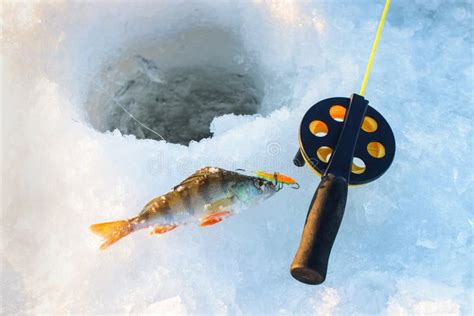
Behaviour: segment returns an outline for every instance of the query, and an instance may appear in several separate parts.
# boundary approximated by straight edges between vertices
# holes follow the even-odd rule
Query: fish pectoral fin
[[[201,227],[210,226],[220,222],[225,218],[231,216],[233,212],[229,211],[220,211],[222,212],[218,212],[210,214],[200,219],[200,225]]]
[[[228,209],[231,204],[232,206],[233,200],[233,194],[232,196],[218,200],[206,206],[206,209],[210,212],[215,213]]]
[[[178,226],[176,225],[168,225],[164,226],[155,226],[151,232],[150,231],[150,235],[162,234],[170,231],[175,229]]]

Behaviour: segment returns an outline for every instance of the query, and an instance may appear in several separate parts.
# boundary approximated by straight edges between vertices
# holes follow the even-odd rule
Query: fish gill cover
[[[472,314],[473,169],[472,156],[472,4],[468,1],[393,1],[366,92],[371,104],[389,121],[397,139],[397,155],[391,169],[376,182],[350,189],[345,217],[333,250],[327,281],[320,287],[309,287],[293,280],[288,271],[301,233],[309,202],[319,181],[308,169],[295,167],[290,163],[297,148],[297,131],[302,114],[316,101],[330,96],[347,96],[359,87],[384,1],[298,3],[257,1],[226,4],[209,2],[143,3],[2,3],[2,127],[1,312],[7,314],[29,313],[212,314],[453,314]],[[146,201],[166,191],[195,170],[208,164],[228,169],[279,171],[299,179],[300,191],[284,190],[263,204],[209,228],[191,227],[157,237],[142,234],[122,240],[120,246],[103,253],[97,250],[97,238],[87,230],[92,222],[134,215]],[[187,136],[174,142],[158,141],[133,129],[128,116],[120,116],[120,109],[111,107],[110,98],[120,99],[119,91],[130,81],[146,73],[149,86],[158,85],[172,70],[184,67],[188,85],[209,66],[223,69],[221,78],[210,72],[206,94],[181,94],[200,97],[210,114],[203,115],[203,139],[191,140]],[[250,100],[250,111],[238,115],[221,112],[210,100],[238,74],[245,78],[234,83],[245,92],[229,100]],[[186,47],[185,34],[206,29],[221,35],[207,49],[204,41],[193,41],[194,47]],[[119,63],[137,60],[138,55],[154,64],[131,66],[131,71],[115,67]],[[97,122],[114,122],[103,129]]]

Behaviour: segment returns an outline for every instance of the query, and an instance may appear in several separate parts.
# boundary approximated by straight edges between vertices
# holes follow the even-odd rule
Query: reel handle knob
[[[302,154],[299,148],[298,150],[294,158],[293,157],[293,162],[295,166],[299,167],[303,167],[305,164],[305,162]]]
[[[347,179],[330,173],[323,176],[311,202],[299,246],[291,266],[290,271],[293,277],[301,282],[308,284],[320,284],[325,280],[326,276],[330,253],[342,220],[347,199],[348,185]]]

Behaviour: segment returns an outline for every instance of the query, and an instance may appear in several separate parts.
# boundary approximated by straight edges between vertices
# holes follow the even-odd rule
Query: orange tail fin
[[[108,222],[95,224],[90,227],[91,231],[96,234],[104,238],[105,242],[100,246],[100,250],[104,250],[122,238],[133,232],[133,226],[129,220],[122,220],[120,221]]]

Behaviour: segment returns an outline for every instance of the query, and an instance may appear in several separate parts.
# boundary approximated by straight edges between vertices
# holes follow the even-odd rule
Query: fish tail
[[[134,231],[134,229],[131,220],[119,220],[121,221],[108,222],[100,223],[91,225],[90,228],[92,232],[104,238],[105,241],[100,245],[100,250],[104,250],[122,238]]]

